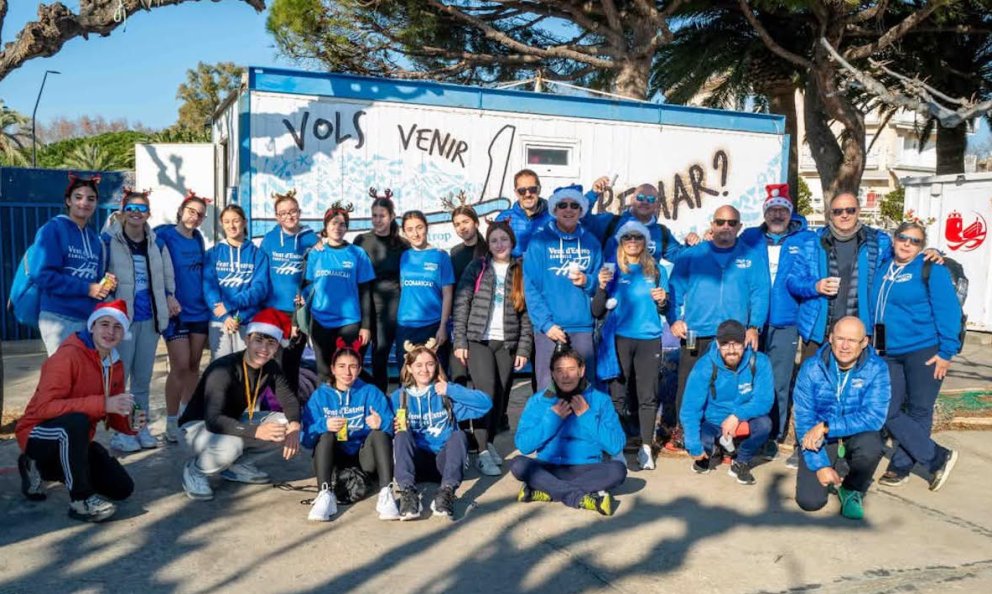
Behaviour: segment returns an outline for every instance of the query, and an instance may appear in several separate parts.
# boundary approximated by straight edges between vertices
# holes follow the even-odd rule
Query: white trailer
[[[759,223],[766,185],[786,180],[789,143],[783,117],[630,101],[585,98],[414,81],[407,81],[249,67],[244,88],[223,105],[212,125],[216,150],[218,197],[241,204],[250,216],[250,234],[257,238],[275,225],[271,194],[296,189],[304,222],[319,230],[323,213],[335,199],[354,204],[351,231],[369,229],[369,188],[391,189],[399,211],[424,210],[431,222],[445,223],[431,227],[431,243],[445,247],[458,242],[440,199],[464,192],[481,216],[492,215],[512,205],[513,173],[526,167],[539,172],[545,197],[556,187],[578,182],[587,187],[599,176],[617,177],[613,189],[600,199],[595,209],[615,211],[639,183],[655,183],[661,191],[660,218],[680,236],[703,229],[717,207],[728,202],[740,208],[745,224]]]
[[[149,222],[153,227],[164,223],[175,223],[178,207],[189,190],[201,196],[212,196],[216,188],[214,157],[214,147],[208,143],[153,143],[135,145],[135,188],[140,191],[151,190],[151,215]],[[217,227],[213,209],[209,209],[201,228],[207,242],[212,243]]]
[[[964,304],[964,311],[968,318],[968,329],[992,333],[992,250],[987,240],[988,224],[992,219],[992,173],[977,173],[901,179],[905,192],[904,209],[927,223],[928,245],[938,248],[961,264],[969,281],[968,296]]]

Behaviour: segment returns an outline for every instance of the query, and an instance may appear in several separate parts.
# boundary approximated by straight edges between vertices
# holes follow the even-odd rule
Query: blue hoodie
[[[40,228],[35,238],[28,267],[40,290],[40,310],[86,321],[98,302],[89,296],[89,285],[100,281],[105,273],[103,247],[98,234],[88,226],[81,229],[68,215],[58,215]]]
[[[211,313],[204,296],[203,279],[203,268],[205,255],[204,240],[199,230],[194,229],[192,238],[187,238],[180,234],[175,225],[162,225],[155,228],[156,242],[160,249],[164,247],[168,249],[175,275],[176,292],[175,297],[182,307],[179,319],[185,322],[205,322],[210,319]]]
[[[242,324],[247,324],[262,307],[269,293],[268,258],[252,241],[247,240],[239,247],[233,247],[225,241],[217,244],[206,252],[204,267],[204,293],[207,304],[212,310],[214,303],[224,302],[227,312],[222,318],[212,317],[212,321],[223,321],[236,314]]]
[[[271,289],[264,306],[272,307],[287,313],[295,311],[295,299],[300,290],[300,283],[303,267],[303,262],[306,251],[318,242],[318,237],[309,227],[304,226],[294,235],[286,234],[281,227],[277,226],[264,236],[260,248],[269,260],[269,281]]]
[[[700,337],[713,337],[720,323],[728,319],[734,319],[748,327],[763,328],[768,315],[770,286],[767,265],[751,251],[750,247],[738,240],[734,247],[727,250],[718,249],[710,242],[703,242],[685,250],[675,263],[670,281],[671,291],[669,313],[669,323],[682,319],[690,330],[696,331]]]
[[[836,442],[838,438],[848,437],[859,433],[880,431],[886,421],[891,395],[891,382],[887,364],[869,345],[847,373],[841,373],[829,344],[823,344],[816,354],[801,365],[793,392],[796,436],[800,439],[817,424],[826,421],[829,427],[827,442]],[[814,472],[831,465],[825,447],[815,451],[804,450],[803,455],[808,468]]]
[[[365,250],[349,243],[336,247],[326,245],[320,250],[312,250],[307,254],[304,278],[308,284],[304,292],[310,306],[313,318],[324,328],[338,328],[362,321],[361,305],[359,286],[375,279],[375,273],[370,259]]]
[[[708,350],[694,365],[687,379],[679,418],[684,429],[685,448],[691,456],[699,456],[704,453],[701,438],[701,429],[703,421],[713,425],[719,425],[731,414],[744,421],[769,414],[773,403],[774,379],[769,358],[762,353],[756,353],[750,348],[745,349],[740,362],[735,370],[728,368],[720,354],[719,345],[714,341]],[[710,385],[715,367],[717,374],[713,383],[715,394],[711,394]],[[752,375],[752,358],[755,358]]]
[[[768,325],[781,328],[795,325],[799,306],[797,301],[788,290],[786,279],[791,273],[800,252],[799,241],[795,237],[808,230],[807,220],[800,215],[793,215],[785,232],[781,235],[772,235],[767,232],[767,226],[764,222],[759,226],[746,229],[740,234],[739,241],[752,248],[757,258],[763,259],[765,268],[770,272],[770,253],[774,248],[779,250],[777,269],[774,282],[770,278],[771,288]]]
[[[440,451],[459,422],[479,418],[486,414],[492,407],[492,400],[482,391],[469,389],[453,383],[447,383],[447,396],[451,406],[451,414],[446,410],[443,397],[437,394],[433,384],[425,392],[417,394],[409,388],[399,388],[391,394],[391,401],[393,414],[402,407],[401,393],[405,391],[407,400],[407,420],[408,428],[412,433],[417,448],[431,451],[436,454]],[[391,422],[385,431],[390,434],[395,433]]]
[[[648,251],[654,257],[655,261],[660,263],[663,259],[674,263],[680,254],[687,248],[676,239],[667,226],[658,222],[657,218],[653,217],[648,223],[644,223],[651,235],[648,245]],[[604,249],[604,262],[616,262],[618,243],[614,235],[607,239]],[[627,222],[631,220],[638,220],[629,209],[620,215],[614,228],[619,229]]]
[[[591,332],[593,328],[593,319],[590,308],[590,299],[597,285],[597,275],[602,263],[600,243],[579,224],[573,234],[565,234],[558,227],[553,219],[532,237],[524,258],[524,287],[528,313],[536,330],[545,333],[556,324],[567,332]],[[568,277],[569,262],[577,262],[586,273],[586,287],[576,287]]]
[[[347,419],[348,429],[348,440],[338,443],[346,454],[356,455],[372,430],[366,423],[366,417],[374,410],[381,418],[383,431],[392,426],[394,415],[390,404],[385,395],[375,386],[358,379],[349,391],[342,392],[326,383],[322,384],[311,396],[304,408],[302,418],[303,429],[301,440],[303,446],[310,449],[314,448],[323,434],[327,432],[326,420],[333,417],[343,417]]]
[[[524,456],[536,451],[536,458],[545,463],[561,465],[576,465],[598,463],[602,461],[604,452],[611,457],[620,453],[626,441],[626,437],[613,404],[607,395],[588,386],[581,392],[590,409],[580,416],[572,414],[563,419],[550,408],[559,400],[553,390],[538,392],[529,398],[519,420],[515,437],[515,445]]]
[[[939,357],[949,360],[958,353],[961,345],[959,337],[962,312],[950,274],[945,266],[934,263],[931,267],[928,290],[923,281],[924,256],[920,253],[914,260],[901,269],[890,259],[886,259],[876,277],[870,296],[871,320],[885,325],[885,350],[887,355],[897,356],[937,345]]]
[[[539,198],[537,213],[532,217],[528,216],[519,202],[515,202],[511,208],[502,212],[496,216],[495,221],[508,221],[515,235],[516,243],[512,251],[512,256],[518,258],[523,256],[527,249],[533,234],[542,228],[553,218],[547,208],[547,203],[545,199]]]

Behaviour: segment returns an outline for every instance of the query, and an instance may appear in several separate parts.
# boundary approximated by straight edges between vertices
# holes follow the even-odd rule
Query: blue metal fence
[[[17,322],[7,305],[16,267],[41,226],[53,217],[64,212],[63,203],[64,192],[68,182],[67,171],[60,170],[0,167],[0,293],[3,299],[3,313],[0,317],[0,340],[16,340],[39,338],[37,329],[25,327]],[[108,216],[120,202],[123,186],[133,186],[133,172],[79,172],[83,176],[87,177],[95,173],[100,173],[101,181],[99,185],[100,203],[98,211],[91,224],[95,230],[101,229]]]

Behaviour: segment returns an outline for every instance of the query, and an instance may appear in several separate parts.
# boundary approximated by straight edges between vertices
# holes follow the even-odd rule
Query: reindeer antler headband
[[[444,209],[450,212],[461,206],[467,206],[469,198],[464,190],[460,190],[457,194],[450,194],[446,197],[441,197],[440,200]]]
[[[369,194],[373,200],[380,199],[392,200],[393,193],[390,188],[386,188],[383,194],[379,196],[377,189],[374,187],[369,187]]]
[[[437,339],[432,337],[428,339],[425,343],[421,344],[415,344],[408,340],[404,341],[403,346],[405,353],[409,354],[417,349],[422,347],[432,351],[434,351],[437,344]]]
[[[71,172],[67,174],[69,182],[66,188],[66,193],[75,186],[82,185],[90,185],[95,188],[100,182],[102,178],[99,174],[95,174],[88,178],[83,177]]]
[[[336,342],[336,348],[335,355],[342,351],[350,351],[356,354],[360,353],[360,350],[362,346],[362,342],[360,338],[357,338],[349,344],[345,340],[344,338],[339,336]]]
[[[209,198],[203,197],[196,195],[194,191],[190,189],[187,193],[182,202],[183,205],[191,200],[198,200],[202,201],[206,204],[211,204],[212,200]]]

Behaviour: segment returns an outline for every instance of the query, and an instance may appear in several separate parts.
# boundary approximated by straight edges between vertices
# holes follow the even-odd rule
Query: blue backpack
[[[33,244],[27,250],[18,265],[11,288],[8,304],[8,308],[12,310],[19,323],[31,327],[37,327],[41,306],[41,291],[31,274],[29,266],[33,248]]]

